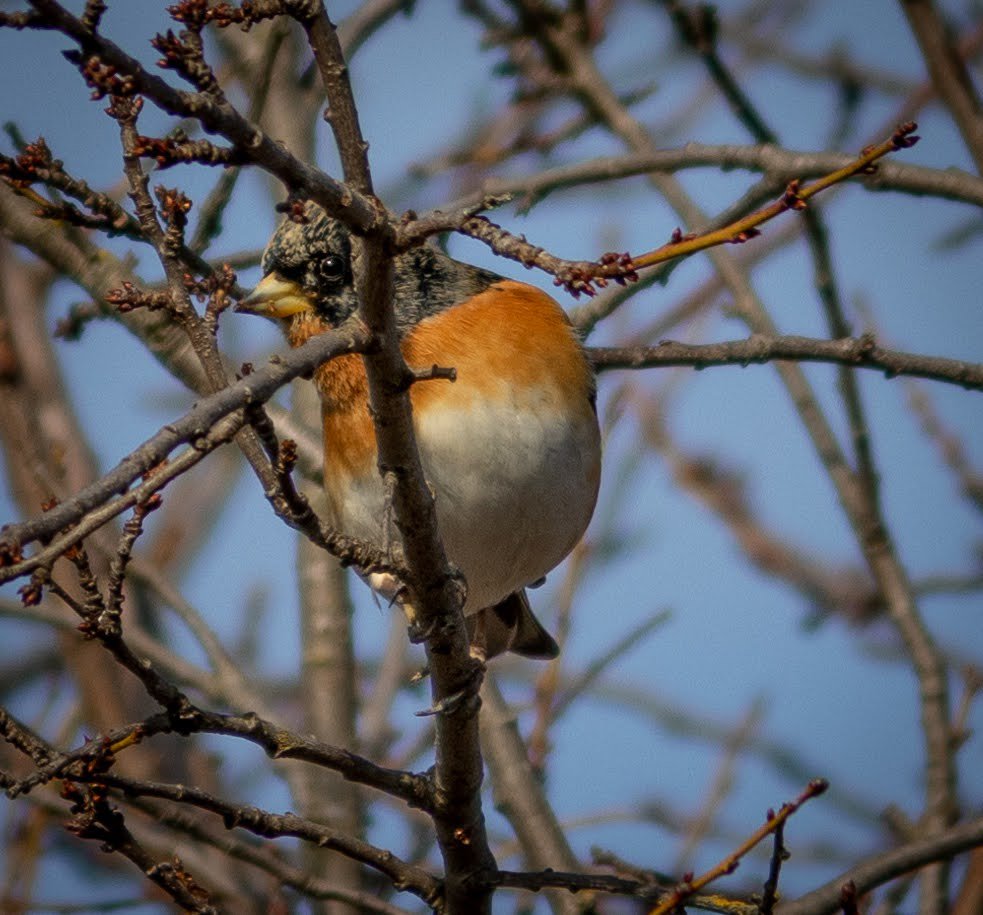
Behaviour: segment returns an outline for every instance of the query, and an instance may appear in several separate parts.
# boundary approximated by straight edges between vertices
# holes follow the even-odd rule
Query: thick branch
[[[445,903],[448,914],[490,912],[491,886],[476,877],[496,868],[488,843],[481,803],[482,760],[478,729],[480,667],[470,656],[462,614],[463,594],[450,572],[438,530],[433,497],[426,483],[414,435],[407,383],[410,376],[398,345],[392,303],[393,271],[391,239],[381,218],[375,231],[367,234],[356,247],[356,275],[361,301],[360,312],[379,350],[364,354],[381,474],[393,484],[393,506],[403,545],[415,608],[427,650],[436,723],[436,760],[434,782],[437,805],[432,813],[445,868]],[[346,180],[365,195],[372,192],[365,142],[361,134],[346,63],[333,27],[318,1],[316,15],[305,25],[331,106],[329,119],[344,167]]]

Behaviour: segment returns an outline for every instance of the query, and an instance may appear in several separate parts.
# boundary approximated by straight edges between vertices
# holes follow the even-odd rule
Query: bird
[[[415,436],[426,480],[434,497],[438,528],[448,560],[466,579],[464,610],[472,656],[484,661],[508,651],[533,659],[554,659],[560,651],[555,640],[533,614],[525,589],[539,584],[568,555],[586,531],[597,501],[601,467],[601,439],[597,416],[595,376],[578,334],[557,301],[536,287],[454,259],[433,245],[421,245],[394,257],[393,305],[396,331],[404,359],[411,369],[453,368],[455,378],[414,383],[409,390]],[[358,309],[350,229],[309,200],[299,215],[288,216],[276,229],[262,256],[262,279],[236,310],[274,320],[294,347],[342,323]],[[380,474],[365,371],[359,354],[346,354],[321,365],[312,376],[320,396],[323,427],[323,474],[330,522],[341,532],[380,547],[399,546]],[[368,576],[369,584],[390,600],[398,596],[391,576]]]

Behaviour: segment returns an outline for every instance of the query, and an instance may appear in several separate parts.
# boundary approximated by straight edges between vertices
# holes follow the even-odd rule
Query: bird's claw
[[[423,717],[452,714],[461,708],[462,705],[472,691],[468,688],[464,688],[441,699],[436,701],[429,708],[418,711],[414,714],[419,717]]]

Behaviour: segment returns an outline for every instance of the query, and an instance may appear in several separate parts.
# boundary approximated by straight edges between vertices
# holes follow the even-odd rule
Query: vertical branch
[[[363,194],[372,194],[373,190],[368,158],[368,143],[363,139],[356,106],[349,79],[349,71],[335,27],[328,17],[321,0],[307,0],[308,6],[313,8],[313,13],[302,21],[329,101],[329,106],[324,115],[335,137],[346,181]]]
[[[841,366],[837,372],[840,393],[845,406],[853,447],[857,480],[873,513],[880,514],[879,477],[871,449],[869,428],[855,372],[847,366]],[[827,228],[821,214],[811,206],[803,214],[808,242],[814,265],[815,282],[826,316],[830,336],[837,339],[850,336],[850,328],[845,316],[829,248]]]
[[[983,174],[983,112],[966,65],[950,35],[940,12],[931,0],[899,0],[918,43],[936,93],[949,110],[976,165],[977,171]]]
[[[544,788],[529,759],[528,750],[519,733],[516,719],[504,699],[493,676],[486,676],[482,689],[483,711],[481,718],[481,731],[497,807],[510,822],[520,843],[527,868],[539,870],[550,868],[557,870],[577,871],[579,863],[545,795]],[[584,898],[571,897],[567,892],[550,895],[550,905],[555,915],[572,915],[592,908],[594,901],[589,894]]]
[[[361,302],[360,313],[380,349],[364,356],[382,476],[394,480],[393,503],[428,653],[436,728],[435,792],[437,800],[434,820],[445,867],[445,900],[448,913],[490,912],[491,889],[483,876],[496,868],[488,843],[480,797],[482,762],[478,728],[480,666],[470,656],[462,614],[463,594],[450,573],[437,528],[433,499],[425,481],[413,431],[408,389],[411,377],[398,346],[392,306],[393,268],[385,223],[363,237],[356,249],[356,276]],[[338,146],[346,181],[360,193],[372,194],[366,143],[362,136],[347,68],[335,30],[319,0],[303,21],[330,103],[328,119]]]
[[[10,246],[0,239],[0,345],[6,357],[0,384],[0,441],[13,490],[13,498],[26,516],[34,515],[43,503],[72,494],[99,475],[94,455],[73,410],[45,322],[45,311],[37,305],[45,292],[30,280],[28,267],[14,260]],[[82,642],[74,632],[60,636],[61,649],[77,686],[87,726],[105,731],[119,721],[139,716],[141,707],[130,698],[132,694],[124,688],[126,674],[108,662],[96,647]],[[156,761],[150,752],[137,752],[127,761],[135,775],[149,775]],[[108,572],[108,540],[97,538],[105,548],[97,552],[95,570],[100,575]]]
[[[358,675],[351,629],[352,608],[348,588],[348,575],[335,558],[298,534],[296,559],[300,597],[301,643],[300,697],[304,731],[315,734],[319,739],[338,746],[352,748],[357,747]],[[307,766],[297,773],[306,793],[299,806],[303,815],[353,836],[364,837],[363,794],[335,773]],[[355,859],[308,847],[305,852],[309,870],[336,885],[357,892],[361,886],[361,867]],[[294,387],[294,412],[307,420],[316,420],[320,415],[317,392],[310,384]],[[351,915],[355,910],[341,901],[323,903],[318,910],[326,915]],[[304,486],[305,494],[314,506],[321,506],[326,500],[319,486]]]
[[[215,345],[214,337],[195,311],[185,284],[185,268],[175,256],[175,235],[182,230],[184,212],[191,206],[178,193],[159,189],[169,222],[166,232],[157,219],[156,210],[148,189],[149,177],[143,170],[136,152],[138,137],[136,127],[137,117],[142,107],[142,98],[113,97],[109,113],[119,124],[124,171],[140,225],[148,240],[153,244],[166,277],[173,313],[187,334],[192,347],[208,379],[210,391],[217,391],[226,385],[227,379]]]

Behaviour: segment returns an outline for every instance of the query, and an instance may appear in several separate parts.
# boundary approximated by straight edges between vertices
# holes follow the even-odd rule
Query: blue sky
[[[615,493],[615,468],[631,466],[631,492],[617,525],[634,546],[605,567],[592,568],[578,597],[566,662],[574,672],[656,609],[670,608],[672,619],[616,664],[608,680],[732,726],[760,699],[765,706],[760,733],[813,760],[816,772],[882,806],[898,802],[911,817],[919,813],[922,756],[915,680],[909,670],[872,652],[896,641],[887,623],[857,631],[836,620],[806,629],[809,608],[792,591],[749,568],[729,535],[676,483],[658,457],[640,454],[638,421],[620,423],[608,444],[599,516]],[[826,209],[843,298],[870,311],[882,340],[899,348],[978,361],[983,339],[979,238],[955,250],[939,250],[938,238],[974,216],[967,206],[847,188]],[[449,192],[450,180],[426,186],[406,179],[407,168],[453,141],[471,116],[494,108],[510,88],[487,74],[501,53],[480,48],[480,32],[447,4],[433,3],[397,20],[365,46],[352,68],[378,190],[394,209],[436,206]],[[744,475],[757,512],[794,544],[847,566],[859,562],[855,543],[773,366],[636,376],[635,397],[655,397],[663,384],[677,384],[668,421],[675,440],[689,451],[711,453]],[[658,798],[688,813],[696,812],[721,761],[720,747],[674,736],[652,719],[597,697],[580,702],[556,730],[549,790],[562,817],[581,817]],[[970,510],[907,409],[905,384],[861,372],[888,518],[912,576],[965,570],[981,541],[980,515]],[[245,597],[259,585],[269,594],[261,672],[288,675],[297,667],[298,641],[292,563],[293,536],[272,517],[254,479],[243,474],[220,536],[187,570],[181,587],[225,639],[235,639]],[[120,177],[113,125],[57,51],[68,43],[54,36],[0,32],[0,79],[6,87],[1,114],[30,139],[42,133],[68,169],[103,187]],[[59,344],[60,364],[105,469],[190,403],[190,399],[121,328],[105,322],[89,328],[80,343]],[[558,192],[524,217],[503,209],[495,219],[562,256],[588,258],[611,248],[644,251],[663,242],[679,221],[639,178],[603,190]],[[825,3],[783,37],[800,51],[821,55],[834,48],[910,80],[924,75],[898,4]],[[622,89],[653,75],[659,88],[637,111],[645,123],[659,124],[703,77],[696,64],[671,69],[673,43],[658,10],[630,3],[618,15],[598,56]],[[772,66],[752,70],[745,85],[787,147],[821,149],[829,134],[835,100],[831,91]],[[800,243],[769,259],[754,274],[756,288],[784,332],[824,335],[807,252]],[[719,815],[728,830],[745,833],[800,788],[752,755],[738,762],[735,788]],[[678,840],[656,826],[612,823],[572,831],[578,853],[601,844],[644,866],[663,867],[673,860]],[[709,261],[697,256],[597,331],[596,342],[614,344],[707,278]],[[983,661],[979,596],[925,600],[922,612],[942,645]],[[263,246],[276,218],[256,179],[242,183],[216,253]],[[849,822],[820,800],[794,819],[787,843],[836,839],[850,855],[873,849],[879,830]],[[152,62],[157,55],[144,40],[169,25],[161,3],[131,0],[110,5],[105,31]],[[898,159],[938,167],[973,168],[957,134],[937,108],[920,117],[922,142]],[[983,433],[979,395],[930,384],[932,401],[979,465]],[[259,359],[284,345],[272,330],[228,316],[220,338],[232,360]],[[681,176],[686,187],[709,212],[725,208],[754,178],[699,169]],[[670,142],[750,142],[721,104],[713,104]],[[852,152],[893,112],[898,100],[874,93],[863,101],[845,149]],[[451,253],[554,291],[549,278],[497,260],[477,243],[452,238]],[[387,617],[358,584],[357,641],[371,647],[386,637]],[[961,752],[964,799],[978,811],[983,790],[980,737],[972,737]],[[620,152],[617,141],[595,131],[555,154],[556,162]],[[813,365],[806,372],[844,431],[832,369]],[[175,169],[162,179],[200,197],[215,176],[204,170]],[[716,311],[694,339],[730,339],[746,335],[743,326]],[[836,863],[789,870],[789,893],[834,874]],[[82,293],[62,282],[49,309],[52,324]],[[37,631],[0,619],[6,645],[35,639]],[[533,599],[548,622],[562,570]],[[705,866],[726,849],[726,843],[708,842],[696,862]],[[602,410],[623,375],[601,378]],[[0,489],[0,518],[14,516],[8,495]],[[765,875],[760,863],[741,868],[748,881]],[[508,690],[518,702],[529,698],[521,679]],[[541,164],[529,157],[512,167],[523,174]],[[261,793],[260,803],[288,805],[286,798]],[[144,131],[164,121],[148,112]],[[739,5],[720,3],[722,17]],[[983,724],[978,706],[970,724]]]

